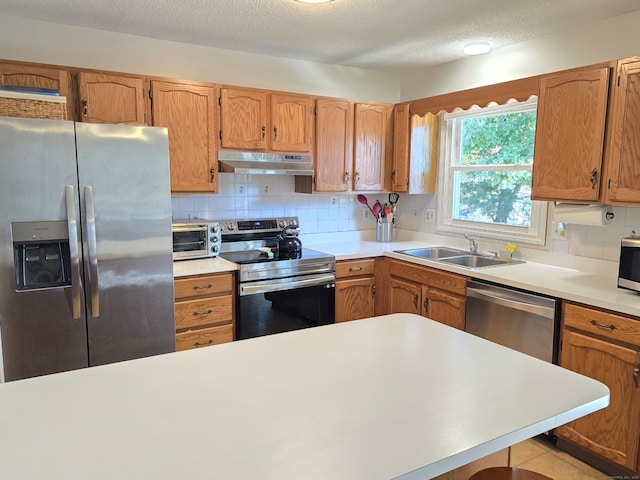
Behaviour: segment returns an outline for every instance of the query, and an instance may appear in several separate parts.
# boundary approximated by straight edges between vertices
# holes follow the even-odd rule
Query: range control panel
[[[289,226],[299,228],[299,222],[298,217],[283,217],[281,218],[257,219],[233,220],[219,220],[220,226],[223,235],[228,235],[236,233],[246,234],[250,234],[254,233],[259,234],[269,233],[278,234],[284,227]]]

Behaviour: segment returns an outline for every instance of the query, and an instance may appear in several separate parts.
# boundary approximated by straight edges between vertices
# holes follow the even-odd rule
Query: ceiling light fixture
[[[334,0],[295,0],[302,3],[318,4],[323,3],[328,3]]]
[[[464,46],[463,51],[464,55],[479,55],[488,53],[490,50],[490,46],[488,42],[474,42],[468,44]]]

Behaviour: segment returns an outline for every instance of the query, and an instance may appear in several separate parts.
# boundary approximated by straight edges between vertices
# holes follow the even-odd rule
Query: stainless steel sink
[[[462,250],[453,249],[448,247],[437,246],[428,248],[412,249],[396,251],[396,253],[401,253],[412,256],[420,258],[436,260],[443,258],[460,256],[466,253]]]
[[[394,252],[400,253],[414,257],[433,260],[444,263],[460,266],[466,268],[478,268],[525,263],[521,260],[508,261],[477,253],[441,246],[427,248],[400,250]]]
[[[473,268],[485,267],[489,266],[504,265],[512,263],[495,258],[468,254],[466,255],[439,259],[440,262],[452,264],[464,267]]]

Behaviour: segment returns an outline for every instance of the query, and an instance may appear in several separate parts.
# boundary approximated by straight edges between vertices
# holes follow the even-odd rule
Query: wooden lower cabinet
[[[359,259],[357,260],[339,261],[336,265],[335,315],[336,323],[371,317],[375,315],[375,297],[376,293],[375,276],[375,259]]]
[[[175,296],[176,338],[176,347],[178,351],[234,341],[235,298],[235,286],[234,273],[214,274],[178,278],[174,280]]]
[[[563,323],[560,365],[568,369],[600,381],[610,388],[610,405],[606,408],[560,427],[555,430],[557,436],[578,446],[605,460],[640,473],[638,453],[640,446],[640,319],[625,317],[614,313],[565,302],[563,310]]]
[[[389,274],[388,285],[385,292],[385,313],[412,313],[419,314],[455,328],[463,330],[465,325],[466,291],[466,284],[468,277],[393,259],[387,259],[387,267]]]
[[[391,277],[388,284],[389,300],[388,298],[389,308],[388,313],[407,313],[422,314],[421,300],[422,296],[422,289],[419,283],[402,278]]]

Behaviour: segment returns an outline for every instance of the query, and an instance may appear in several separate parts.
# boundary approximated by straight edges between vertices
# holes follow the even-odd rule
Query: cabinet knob
[[[214,182],[213,181],[215,177],[215,168],[211,167],[213,168],[210,168],[210,182]]]
[[[88,102],[86,98],[82,98],[81,101],[83,108],[83,116],[86,117],[88,113]]]
[[[278,128],[276,127],[274,127],[274,141],[276,141],[278,136]]]
[[[266,127],[264,124],[261,129],[262,133],[262,140],[264,140],[266,135]]]
[[[633,375],[635,387],[638,388],[640,387],[639,379],[640,369],[640,364],[637,364],[634,369]]]

